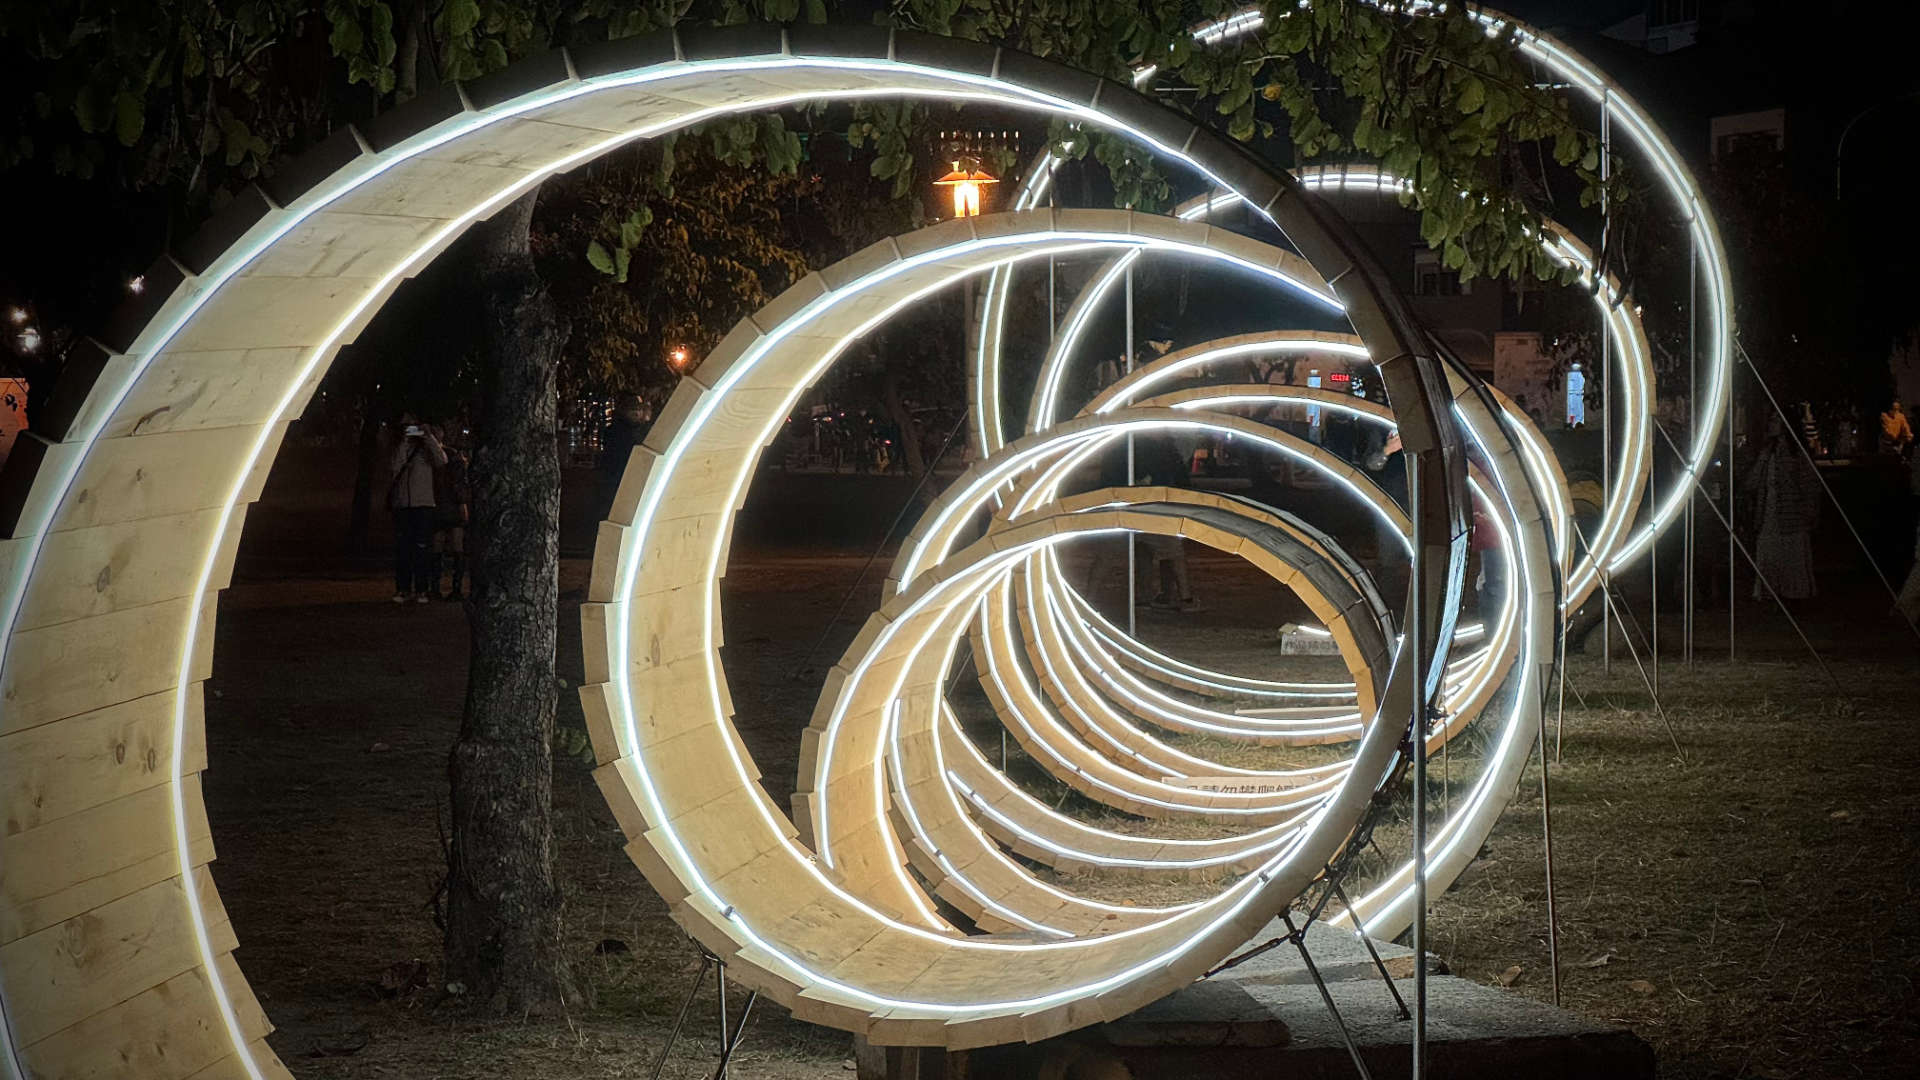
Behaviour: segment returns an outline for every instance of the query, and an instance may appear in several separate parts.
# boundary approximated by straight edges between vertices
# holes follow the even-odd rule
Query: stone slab
[[[1349,1080],[1359,1074],[1295,947],[1285,942],[1117,1021],[1035,1043],[948,1053],[933,1049],[868,1047],[856,1039],[860,1080],[1033,1080],[1068,1076],[1112,1080]],[[1428,957],[1429,1075],[1437,1080],[1486,1080],[1524,1076],[1551,1076],[1556,1080],[1654,1080],[1655,1062],[1651,1047],[1623,1027],[1598,1022],[1513,993],[1446,974],[1443,964]],[[1363,943],[1353,933],[1320,923],[1308,929],[1307,946],[1374,1080],[1393,1080],[1410,1074],[1410,1023],[1402,1019]],[[1404,998],[1412,997],[1413,951],[1389,942],[1373,943]],[[1249,942],[1249,949],[1286,933],[1278,919]]]

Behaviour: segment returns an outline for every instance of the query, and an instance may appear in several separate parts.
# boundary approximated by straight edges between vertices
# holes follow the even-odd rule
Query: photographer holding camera
[[[426,603],[436,584],[433,580],[430,549],[435,523],[435,469],[447,464],[447,455],[434,435],[410,413],[402,416],[402,436],[393,453],[387,502],[394,515],[395,539],[395,603],[405,603],[410,595],[418,603]]]

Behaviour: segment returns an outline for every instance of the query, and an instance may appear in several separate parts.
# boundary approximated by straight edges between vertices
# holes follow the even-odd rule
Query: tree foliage
[[[1004,44],[1125,82],[1145,64],[1157,69],[1146,85],[1168,89],[1160,96],[1282,163],[1364,161],[1413,181],[1407,201],[1420,210],[1423,236],[1461,275],[1563,276],[1536,241],[1542,207],[1519,191],[1544,192],[1547,184],[1516,182],[1517,147],[1537,143],[1579,178],[1586,206],[1606,197],[1599,177],[1599,140],[1575,118],[1564,95],[1542,85],[1514,47],[1510,29],[1490,35],[1463,5],[1445,5],[1411,16],[1365,0],[1266,0],[1259,30],[1222,41],[1203,41],[1195,30],[1246,9],[1238,0],[1208,0],[1198,5],[1142,5],[1105,0],[896,0],[893,16],[904,25]],[[1091,152],[1113,175],[1117,204],[1161,210],[1172,190],[1149,154],[1112,136],[1055,125],[1054,142],[1075,158]]]
[[[825,0],[156,0],[132,6],[109,0],[52,0],[0,9],[12,115],[0,143],[0,166],[162,194],[174,232],[184,232],[237,188],[343,122],[365,120],[446,79],[471,79],[548,46],[624,37],[679,24],[826,21]],[[1490,36],[1459,7],[1413,17],[1358,0],[1272,0],[1257,32],[1222,41],[1202,40],[1194,28],[1241,10],[1233,0],[1148,5],[1106,0],[891,0],[882,21],[1006,45],[1122,81],[1147,63],[1157,70],[1145,87],[1282,163],[1372,161],[1411,179],[1424,235],[1463,274],[1553,275],[1533,236],[1552,188],[1518,163],[1549,156],[1579,177],[1584,202],[1600,198],[1597,143],[1557,92],[1543,88],[1503,34]],[[898,202],[921,190],[942,104],[865,101],[716,120],[659,145],[644,164],[589,171],[598,180],[578,188],[585,205],[542,204],[570,249],[542,240],[543,264],[560,279],[586,270],[574,298],[609,307],[589,314],[575,385],[632,383],[612,365],[638,359],[614,331],[712,340],[718,330],[689,320],[718,317],[790,278],[800,249],[773,231],[698,216],[697,204],[740,207],[807,188],[809,139],[831,132],[850,146],[866,174]],[[1161,210],[1176,196],[1171,177],[1142,146],[1057,123],[1055,147],[1107,172],[1118,204]],[[715,257],[696,237],[743,246],[739,258]],[[764,191],[726,172],[732,168],[770,178]],[[664,303],[693,302],[700,314],[667,315]],[[732,273],[766,280],[714,288]],[[630,294],[660,288],[665,299]]]
[[[645,390],[665,385],[678,374],[667,365],[667,349],[679,344],[698,357],[711,349],[730,325],[756,310],[809,269],[792,212],[821,196],[820,179],[788,172],[769,175],[729,164],[702,139],[623,153],[551,184],[535,244],[541,267],[562,306],[574,314],[566,377],[575,388]],[[662,156],[680,158],[672,184],[660,181]]]

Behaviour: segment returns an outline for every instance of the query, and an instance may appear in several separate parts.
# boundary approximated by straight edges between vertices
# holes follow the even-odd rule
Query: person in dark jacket
[[[468,460],[464,448],[450,442],[445,445],[446,463],[436,474],[436,502],[432,589],[437,595],[443,568],[449,579],[450,588],[441,598],[452,601],[462,599],[465,567],[464,537],[470,514],[470,490],[468,478]]]
[[[437,438],[411,414],[402,415],[400,437],[392,453],[387,501],[394,516],[395,547],[394,566],[395,590],[393,603],[405,603],[410,597],[418,603],[426,603],[434,583],[430,579],[430,548],[435,518],[435,473],[448,459]]]
[[[642,444],[651,426],[652,414],[645,402],[637,395],[628,393],[619,396],[614,416],[603,430],[600,453],[596,465],[596,490],[598,498],[599,518],[603,520],[609,516],[621,480],[634,448]]]

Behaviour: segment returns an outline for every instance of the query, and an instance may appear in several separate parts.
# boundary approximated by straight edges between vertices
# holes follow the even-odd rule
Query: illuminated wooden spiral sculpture
[[[1041,1037],[1137,1009],[1205,972],[1321,876],[1395,777],[1415,715],[1431,748],[1471,722],[1494,725],[1482,774],[1431,837],[1430,883],[1441,887],[1470,860],[1528,756],[1563,605],[1646,549],[1684,494],[1634,522],[1641,494],[1628,482],[1584,561],[1569,558],[1565,488],[1536,433],[1497,395],[1447,367],[1349,231],[1310,191],[1357,175],[1286,177],[1132,88],[989,46],[877,28],[749,27],[667,33],[534,57],[490,77],[427,95],[294,159],[151,267],[140,294],[82,350],[0,476],[0,794],[7,802],[0,856],[0,1076],[282,1077],[209,870],[214,851],[199,787],[213,620],[245,518],[283,436],[335,356],[398,286],[471,225],[552,175],[626,144],[722,114],[825,98],[920,97],[1021,107],[1128,134],[1196,176],[1287,236],[1287,251],[1181,215],[1037,208],[958,221],[888,240],[803,280],[739,327],[683,381],[628,473],[595,552],[583,689],[601,784],[648,882],[736,978],[813,1019],[890,1043],[965,1046]],[[844,345],[904,306],[972,274],[989,283],[980,351],[972,358],[981,457],[919,524],[892,570],[892,590],[828,678],[807,736],[792,817],[764,789],[730,719],[717,595],[732,527],[762,448]],[[1165,252],[1236,269],[1347,318],[1354,335],[1317,341],[1375,361],[1394,411],[1288,388],[1192,385],[1175,371],[1192,349],[1140,370],[1074,417],[1039,408],[1032,432],[1009,438],[1000,425],[994,289],[1016,265],[1053,256],[1149,257]],[[1340,645],[1350,680],[1311,690],[1187,666],[1127,638],[1063,583],[1056,552],[1079,537],[1128,531],[1180,536],[1241,557],[1299,593]],[[1126,434],[1193,428],[1230,433],[1320,472],[1395,530],[1428,587],[1403,628],[1353,559],[1310,523],[1242,500],[1166,488],[1120,488],[1060,497],[1069,470]],[[941,678],[965,640],[993,708],[1030,755],[1087,797],[1141,817],[1235,822],[1229,836],[1198,840],[1107,832],[1053,811],[998,773],[958,729]],[[1727,353],[1724,260],[1692,181],[1634,105],[1553,42],[1522,29],[1515,40],[1566,83],[1592,93],[1673,188],[1702,257],[1716,404]],[[1349,464],[1232,410],[1260,394],[1343,409],[1400,433],[1420,496],[1412,518]],[[1337,765],[1255,776],[1254,792],[1206,792],[1168,781],[1217,766],[1184,755],[1166,734],[1196,730],[1267,744],[1332,744],[1346,750]],[[1015,857],[1141,875],[1227,869],[1240,874],[1207,900],[1159,908],[1117,907],[1050,887]],[[1469,484],[1494,508],[1513,567],[1507,602],[1469,644],[1453,649]],[[1380,934],[1406,923],[1411,895],[1405,868],[1373,880],[1346,915]],[[1714,411],[1688,451],[1696,472],[1721,415]],[[1239,712],[1225,702],[1245,696],[1276,706]],[[1609,311],[1632,310],[1604,283]]]

